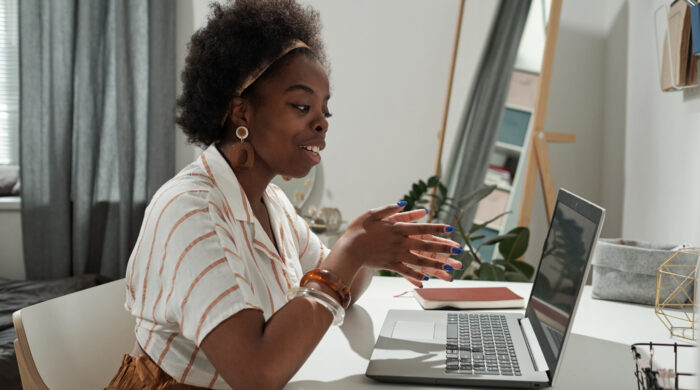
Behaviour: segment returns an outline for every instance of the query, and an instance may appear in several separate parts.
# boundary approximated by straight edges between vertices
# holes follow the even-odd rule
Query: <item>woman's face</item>
[[[325,70],[317,60],[305,55],[295,55],[268,77],[260,80],[256,93],[256,103],[252,105],[248,123],[250,132],[249,139],[256,153],[255,164],[263,164],[271,173],[294,177],[304,177],[312,167],[320,162],[321,158],[318,152],[325,147],[325,137],[328,126],[329,81]]]

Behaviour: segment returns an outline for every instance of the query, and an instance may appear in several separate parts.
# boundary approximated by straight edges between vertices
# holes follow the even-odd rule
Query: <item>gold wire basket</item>
[[[700,264],[700,248],[683,248],[678,250],[661,264],[657,271],[656,286],[655,313],[669,331],[672,337],[680,337],[691,341],[696,339],[696,307],[695,300],[697,296],[697,282],[698,268]]]

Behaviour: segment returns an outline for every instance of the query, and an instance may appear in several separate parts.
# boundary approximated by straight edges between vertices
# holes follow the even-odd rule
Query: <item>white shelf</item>
[[[512,154],[520,155],[522,151],[522,147],[520,146],[515,145],[499,141],[496,141],[495,146],[496,149],[499,149],[504,150],[511,153]]]

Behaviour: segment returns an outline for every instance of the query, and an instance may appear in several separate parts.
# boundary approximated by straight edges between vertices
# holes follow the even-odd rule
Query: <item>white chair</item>
[[[21,309],[13,314],[13,321],[18,337],[14,344],[23,387],[26,390],[40,389],[45,390],[101,389],[105,388],[120,366],[123,355],[131,351],[135,340],[134,329],[135,323],[133,317],[126,312],[123,306],[125,297],[125,279],[116,281],[77,292]]]

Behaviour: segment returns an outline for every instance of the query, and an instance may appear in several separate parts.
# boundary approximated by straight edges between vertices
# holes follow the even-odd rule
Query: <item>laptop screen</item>
[[[599,224],[602,218],[603,210],[565,191],[560,192],[543,250],[527,310],[527,315],[531,322],[548,364],[551,376],[554,372],[570,322],[585,275],[590,254],[597,236]]]

